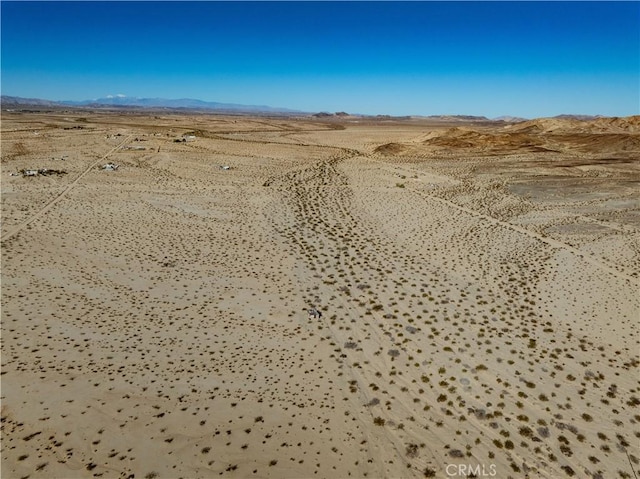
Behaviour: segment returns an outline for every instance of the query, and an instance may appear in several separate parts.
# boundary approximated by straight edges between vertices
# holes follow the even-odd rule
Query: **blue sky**
[[[84,100],[119,94],[136,97],[191,98],[220,102],[277,106],[309,111],[343,111],[368,114],[416,115],[449,114],[539,117],[567,113],[621,116],[640,114],[640,2],[203,2],[1,2],[1,94],[57,100]]]

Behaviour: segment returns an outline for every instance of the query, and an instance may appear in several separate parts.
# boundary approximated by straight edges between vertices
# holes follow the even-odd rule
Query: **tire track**
[[[572,253],[591,265],[609,273],[619,279],[626,280],[637,286],[640,284],[638,278],[628,274],[622,273],[603,262],[589,256],[578,249],[568,244],[539,234],[522,227],[506,222],[485,214],[457,204],[451,201],[418,190],[407,186],[406,189],[414,193],[423,198],[443,204],[476,217],[481,218],[495,225],[503,227],[538,240],[550,246],[563,249]],[[374,159],[369,156],[363,157],[375,163],[387,164],[388,163]],[[409,168],[401,168],[408,171],[417,172]]]
[[[0,241],[4,242],[14,236],[21,231],[27,226],[45,214],[54,206],[63,199],[66,195],[74,186],[78,184],[81,179],[94,168],[129,141],[135,135],[131,134],[120,143],[100,158],[91,164],[59,194],[45,205],[37,212],[33,215],[0,236]]]
[[[637,285],[638,279],[630,275],[624,274],[596,259],[592,258],[579,250],[569,245],[526,229],[498,219],[456,204],[448,200],[424,193],[410,187],[406,188],[419,196],[444,204],[466,213],[483,219],[495,225],[501,226],[536,239],[551,246],[564,249],[576,255],[586,262],[603,270],[620,279],[627,280]]]

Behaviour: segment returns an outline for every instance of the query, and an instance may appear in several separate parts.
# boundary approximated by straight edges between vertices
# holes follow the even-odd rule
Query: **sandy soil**
[[[640,119],[635,117],[584,122],[545,119],[517,124],[434,124],[424,120],[370,121],[89,113],[2,113],[2,478],[29,478],[388,477],[611,478],[640,473],[639,286],[640,254]],[[67,174],[27,177],[10,174],[27,168],[63,170]],[[308,307],[321,310],[321,319],[308,319]],[[108,161],[120,166],[115,172],[100,169]],[[194,141],[175,141],[192,134]]]

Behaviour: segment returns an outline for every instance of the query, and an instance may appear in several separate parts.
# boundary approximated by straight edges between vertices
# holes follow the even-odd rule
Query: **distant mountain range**
[[[168,109],[209,110],[224,112],[251,113],[300,114],[300,111],[285,108],[260,105],[248,105],[214,102],[210,102],[194,99],[137,98],[120,95],[90,100],[78,101],[56,101],[1,95],[1,103],[3,108],[15,106],[65,107],[77,107],[100,108],[106,107],[155,109],[159,108]]]
[[[26,98],[10,96],[2,95],[0,98],[0,102],[3,108],[7,107],[24,106],[30,105],[35,106],[52,107],[57,106],[61,106],[60,104],[52,101],[32,98]]]
[[[310,115],[311,113],[286,108],[261,105],[248,105],[228,103],[211,102],[194,99],[134,98],[123,95],[110,96],[103,98],[80,101],[58,101],[2,95],[0,99],[0,103],[3,109],[31,107],[64,108],[122,108],[182,110],[209,111],[222,113],[292,115]],[[369,115],[349,114],[344,112],[330,113],[321,112],[312,115],[319,118],[326,117],[342,118],[355,117],[363,117],[379,119],[400,119],[421,118],[445,121],[470,121],[474,122],[491,121],[501,121],[509,123],[515,123],[526,121],[526,118],[510,116],[503,116],[491,119],[483,116],[455,115],[440,115],[422,116],[418,115],[399,117],[387,115]],[[554,117],[560,119],[589,120],[603,117],[599,115],[576,115],[565,114]]]

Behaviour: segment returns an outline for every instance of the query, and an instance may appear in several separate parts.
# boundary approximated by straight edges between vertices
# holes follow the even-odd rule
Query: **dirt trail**
[[[629,281],[636,286],[640,284],[638,278],[621,272],[609,265],[593,257],[587,255],[580,250],[560,241],[550,238],[516,225],[506,222],[485,214],[457,204],[451,201],[432,195],[426,193],[410,187],[405,188],[426,199],[444,204],[463,212],[483,219],[495,225],[501,226],[536,239],[549,245],[557,248],[561,248],[571,252],[586,262],[612,275],[617,278]],[[388,163],[367,156],[366,158],[372,162],[379,163],[389,166]],[[417,173],[416,171],[402,166],[402,169],[413,173]]]
[[[475,359],[476,348],[488,345],[496,337],[510,345],[522,342],[523,330],[529,337],[530,366],[549,353],[537,344],[545,344],[555,333],[547,314],[537,306],[537,280],[530,268],[543,268],[549,257],[549,247],[565,249],[589,264],[633,285],[638,279],[623,273],[569,245],[409,187],[393,193],[415,195],[436,204],[426,211],[448,218],[450,207],[501,228],[493,232],[495,242],[505,235],[504,228],[532,239],[528,266],[510,272],[497,291],[487,287],[479,278],[493,275],[496,282],[500,281],[500,265],[491,265],[477,276],[460,274],[479,261],[456,249],[462,243],[473,241],[463,229],[456,232],[447,246],[425,237],[426,249],[410,248],[369,214],[366,198],[359,204],[352,177],[344,172],[358,170],[350,162],[371,159],[354,150],[346,150],[332,158],[272,178],[266,183],[282,192],[286,208],[293,212],[295,222],[275,229],[293,245],[302,263],[315,274],[298,277],[308,304],[324,311],[322,320],[308,325],[309,330],[319,330],[336,344],[338,367],[346,374],[354,397],[348,397],[361,424],[385,424],[383,437],[378,437],[376,455],[385,461],[402,458],[400,466],[414,476],[429,467],[444,468],[448,462],[438,462],[453,446],[442,440],[436,428],[460,428],[458,417],[468,417],[469,434],[477,437],[475,444],[466,444],[476,461],[496,450],[490,446],[505,439],[484,421],[495,413],[478,396],[479,389],[502,391],[502,397],[509,397],[510,406],[498,405],[509,419],[528,418],[554,423],[544,402],[527,398],[525,391],[536,387],[533,380],[553,382],[544,363],[530,367],[525,381],[517,367],[493,362],[491,355]],[[491,459],[504,471],[513,463],[526,466],[539,477],[554,477],[543,455],[553,451],[546,447],[535,457],[525,450],[515,450],[504,457]],[[428,444],[417,459],[405,452],[418,444]],[[572,362],[562,367],[578,377],[582,369]],[[514,278],[530,287],[526,290],[512,287]],[[505,423],[501,424],[516,437],[518,429]],[[579,460],[566,460],[575,471],[580,467]],[[499,367],[500,374],[486,374],[484,360],[491,371]],[[408,208],[417,208],[415,200],[407,200]],[[387,476],[401,471],[387,468]],[[446,400],[447,407],[432,407]],[[502,417],[502,411],[496,410],[495,418]],[[586,362],[588,354],[579,354]]]
[[[420,348],[426,346],[434,354],[448,346],[447,342],[428,335],[428,329],[417,325],[423,301],[408,299],[425,297],[426,285],[432,294],[440,299],[446,297],[449,288],[463,289],[463,285],[448,277],[436,266],[405,250],[382,232],[379,226],[354,205],[349,179],[337,168],[358,154],[354,151],[346,151],[334,158],[272,179],[271,183],[283,192],[296,218],[296,223],[278,231],[297,247],[301,259],[316,276],[300,276],[300,284],[307,287],[305,294],[308,304],[318,307],[326,313],[322,320],[309,326],[324,331],[335,342],[340,353],[336,360],[349,379],[351,391],[357,396],[350,399],[361,423],[379,422],[389,425],[381,431],[386,439],[379,441],[376,455],[385,461],[401,458],[401,469],[385,471],[389,476],[411,469],[411,475],[419,475],[421,470],[434,464],[430,460],[439,455],[438,449],[450,447],[434,434],[424,432],[434,423],[442,425],[431,417],[418,419],[423,406],[416,410],[416,403],[437,404],[438,397],[435,392],[418,388],[415,384],[433,373],[434,365],[448,362],[446,357],[424,360],[410,371],[395,362],[425,355]],[[404,457],[406,448],[423,442],[428,435],[429,452],[420,458]],[[388,373],[392,379],[387,389],[394,399],[382,407],[380,400],[387,392],[380,394],[377,387]],[[405,275],[409,275],[417,284],[406,284]],[[469,395],[466,399],[471,404],[476,401]],[[455,311],[451,303],[451,315]]]
[[[539,234],[522,227],[505,222],[484,214],[462,206],[448,200],[440,198],[436,196],[427,194],[412,188],[406,188],[422,197],[434,201],[447,205],[459,210],[488,221],[493,224],[501,226],[536,239],[551,246],[568,250],[586,262],[620,279],[629,280],[632,284],[639,285],[638,278],[620,272],[610,266],[595,258],[589,256],[577,249],[567,244]]]
[[[68,192],[72,190],[79,182],[83,177],[112,154],[133,138],[133,135],[128,135],[123,141],[113,148],[103,156],[88,166],[78,177],[65,187],[63,191],[47,203],[38,211],[30,217],[20,223],[2,234],[0,241],[5,241],[14,236],[34,221],[47,213],[50,209],[64,198]]]

